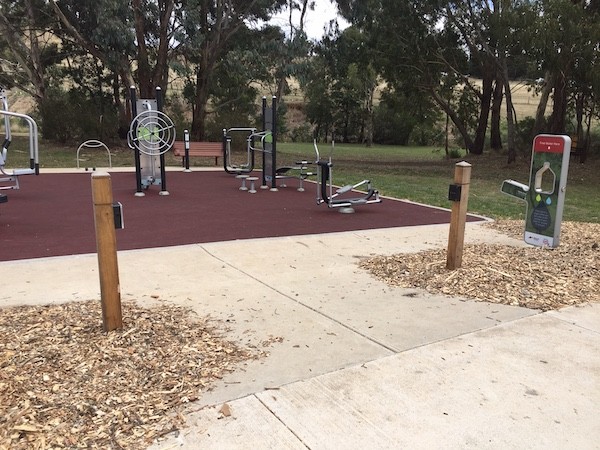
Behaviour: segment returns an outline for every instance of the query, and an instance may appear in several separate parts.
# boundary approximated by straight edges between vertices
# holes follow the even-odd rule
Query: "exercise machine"
[[[279,180],[293,179],[297,179],[299,184],[298,183],[297,191],[301,192],[305,192],[304,184],[304,180],[316,174],[308,170],[311,163],[308,161],[304,160],[302,161],[297,161],[295,166],[288,166],[278,167],[276,170],[276,178]],[[278,186],[286,187],[285,180]]]
[[[165,196],[169,194],[166,184],[166,170],[165,153],[172,148],[175,138],[175,128],[172,120],[163,111],[163,98],[161,88],[156,87],[156,99],[137,99],[135,87],[131,86],[130,91],[131,107],[133,119],[127,137],[129,147],[134,150],[136,173],[136,191],[135,196],[145,196],[143,190],[147,190],[152,185],[160,185],[161,189],[159,195]]]
[[[4,88],[0,87],[0,96],[1,106],[0,113],[4,118],[4,128],[5,136],[0,154],[0,190],[19,189],[19,176],[26,175],[39,175],[38,127],[36,123],[31,117],[27,115],[9,111],[7,94]],[[28,124],[29,130],[29,146],[30,168],[7,169],[5,166],[8,155],[8,149],[11,143],[11,127],[10,118],[16,118],[24,120]],[[8,201],[5,194],[0,199],[0,203]]]
[[[257,132],[256,128],[250,127],[235,127],[227,129],[223,129],[223,135],[224,157],[223,159],[224,169],[227,173],[236,175],[247,174],[253,171],[255,163],[254,145],[254,141]],[[245,161],[234,162],[232,145],[233,141],[233,135],[238,133],[247,133],[245,148]]]
[[[334,189],[332,181],[333,164],[331,155],[326,159],[321,159],[316,140],[313,143],[316,154],[317,174],[317,204],[327,204],[329,208],[338,208],[341,213],[355,213],[354,206],[378,203],[382,202],[378,191],[372,187],[370,180],[365,179],[353,185],[346,185],[342,187]],[[349,197],[344,195],[360,187],[366,185],[367,190],[361,197]],[[334,143],[332,141],[332,152],[333,154]]]
[[[76,155],[77,168],[80,169],[80,161],[84,161],[86,160],[80,157],[81,151],[87,149],[99,149],[97,148],[103,149],[107,152],[108,158],[108,167],[112,169],[112,157],[109,149],[106,144],[101,141],[93,139],[84,141],[78,148]],[[92,166],[92,171],[96,170],[95,166]],[[85,169],[87,171],[89,167],[86,166]]]
[[[262,97],[262,130],[258,131],[256,128],[248,127],[239,127],[223,129],[223,137],[225,153],[224,158],[224,168],[227,173],[238,175],[248,174],[254,170],[255,162],[255,153],[260,152],[262,156],[262,175],[261,188],[277,191],[276,147],[277,125],[276,121],[277,111],[277,97],[273,96],[271,107],[268,106],[266,97]],[[232,162],[232,132],[244,132],[248,133],[246,139],[246,161],[237,165]]]

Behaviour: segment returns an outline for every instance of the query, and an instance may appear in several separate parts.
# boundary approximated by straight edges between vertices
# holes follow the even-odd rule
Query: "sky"
[[[329,0],[315,0],[315,9],[307,11],[305,18],[305,30],[309,39],[319,40],[323,37],[325,27],[329,25],[330,20],[337,18],[341,29],[345,28],[349,25],[346,21],[338,17],[337,12],[337,6]],[[289,12],[287,10],[273,17],[271,23],[278,25],[285,30],[287,29]],[[294,11],[293,19],[297,22],[300,17],[300,11]]]

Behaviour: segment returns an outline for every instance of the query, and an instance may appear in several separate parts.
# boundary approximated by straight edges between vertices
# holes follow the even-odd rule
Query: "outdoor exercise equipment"
[[[571,145],[571,137],[564,135],[557,135],[541,134],[534,138],[533,145],[529,186],[513,180],[505,180],[501,187],[501,192],[527,202],[524,240],[531,245],[554,248],[559,245],[561,224],[563,212],[568,170]]]
[[[102,148],[107,151],[108,158],[109,168],[112,168],[112,159],[110,151],[106,145],[102,141],[96,140],[90,139],[92,140],[87,140],[81,144],[78,148],[76,156],[77,164],[77,168],[80,169],[80,161],[84,161],[84,159],[80,158],[80,154],[81,150],[87,149],[91,149]],[[95,166],[91,169],[95,171]],[[86,166],[85,170],[87,171],[88,167]]]
[[[262,119],[263,131],[260,139],[262,150],[262,183],[261,188],[264,189],[268,188],[270,182],[270,191],[277,191],[276,153],[277,149],[277,97],[273,95],[272,100],[271,107],[267,107],[267,101],[266,97],[262,97]]]
[[[0,154],[0,190],[19,189],[19,176],[26,175],[39,175],[38,129],[36,123],[31,117],[27,115],[9,111],[7,95],[6,91],[0,87],[0,94],[1,106],[0,113],[4,118],[4,128],[5,136]],[[29,130],[29,144],[30,168],[6,169],[5,165],[8,157],[8,149],[11,143],[11,124],[10,120],[12,117],[24,120],[28,124]],[[8,200],[4,194],[4,200],[0,199],[0,203]]]
[[[224,158],[223,159],[224,169],[227,173],[239,175],[242,174],[247,174],[253,171],[255,162],[254,147],[254,141],[257,132],[256,128],[250,127],[235,127],[227,129],[223,129]],[[245,161],[234,162],[232,145],[233,141],[233,136],[238,133],[247,133],[246,137],[245,152]]]
[[[255,152],[260,152],[262,155],[262,181],[261,188],[277,191],[276,147],[277,125],[276,121],[277,113],[277,97],[273,96],[271,108],[268,106],[266,97],[262,97],[262,131],[249,127],[238,127],[227,129],[223,129],[223,137],[225,149],[224,168],[227,173],[239,175],[240,174],[249,173],[254,170],[255,158]],[[246,161],[238,165],[233,164],[232,159],[232,132],[247,132],[246,143]]]
[[[130,88],[131,107],[133,119],[127,137],[129,147],[135,150],[136,180],[137,185],[136,196],[144,196],[143,188],[147,190],[151,185],[161,185],[160,195],[169,195],[166,185],[165,154],[173,145],[175,138],[175,128],[172,120],[163,111],[163,98],[161,88],[156,87],[156,99],[137,99],[135,87]]]
[[[248,177],[247,180],[248,181],[250,182],[250,186],[248,190],[249,193],[253,194],[257,192],[255,188],[255,181],[259,180],[258,179],[258,177],[257,177],[251,176],[253,177]]]
[[[276,173],[277,179],[283,180],[288,179],[299,179],[299,184],[297,188],[298,192],[304,192],[304,180],[316,174],[308,170],[310,163],[305,160],[301,161],[297,161],[295,166],[288,166],[280,167],[276,169]],[[282,187],[286,187],[285,182],[279,185]]]
[[[382,202],[378,191],[372,187],[370,180],[365,179],[353,185],[346,185],[335,190],[332,181],[333,164],[331,155],[326,159],[321,159],[316,140],[313,141],[317,158],[316,162],[318,171],[317,176],[317,204],[321,204],[326,203],[329,208],[340,208],[339,211],[343,213],[355,213],[354,206],[378,203]],[[367,190],[362,197],[344,197],[343,195],[356,189],[366,184]],[[332,141],[332,152],[333,154],[334,143]]]

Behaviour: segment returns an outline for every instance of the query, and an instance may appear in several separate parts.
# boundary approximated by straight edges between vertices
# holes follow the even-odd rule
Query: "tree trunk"
[[[535,120],[532,132],[533,136],[541,133],[545,128],[545,113],[550,95],[552,91],[553,85],[553,75],[548,71],[546,71],[544,79],[544,83],[541,90],[540,99],[537,107],[536,112]]]
[[[144,7],[141,0],[132,0],[135,30],[137,45],[137,74],[140,94],[140,98],[155,98],[156,87],[160,87],[165,91],[168,77],[169,39],[168,33],[173,9],[173,0],[163,0],[158,2],[159,8],[159,21],[158,26],[159,34],[156,61],[151,61],[147,45],[147,39],[146,20],[144,14]]]
[[[501,109],[503,98],[503,83],[496,76],[491,113],[490,138],[490,146],[492,149],[497,151],[502,149],[502,140],[500,128],[501,118]]]
[[[139,91],[139,97],[145,99],[152,98],[154,89],[152,85],[151,72],[149,60],[148,51],[146,44],[144,13],[141,0],[132,0],[132,6],[134,18],[134,26],[137,44],[137,76]]]
[[[196,72],[196,85],[191,128],[191,134],[195,140],[201,141],[205,140],[206,130],[206,120],[209,95],[209,75],[212,70],[210,63],[211,59],[210,55],[211,51],[211,34],[209,30],[208,15],[209,17],[208,5],[201,4],[200,18],[201,22],[200,27],[206,33],[206,37],[204,41],[201,45],[201,51]],[[213,33],[218,33],[220,24],[216,23],[213,27]],[[212,39],[218,40],[216,36]]]
[[[586,98],[585,94],[581,93],[577,93],[575,100],[575,105],[576,127],[576,135],[579,142],[583,142],[583,125],[584,107]]]
[[[287,5],[289,16],[288,15],[289,37],[285,44],[287,48],[287,51],[285,56],[281,62],[279,70],[280,77],[277,81],[276,92],[277,99],[282,99],[286,89],[288,88],[287,78],[288,74],[286,68],[298,55],[294,54],[294,46],[293,41],[298,35],[300,33],[304,32],[305,19],[309,4],[309,0],[287,0]],[[293,23],[293,11],[300,10],[300,16],[297,29]]]
[[[484,77],[482,81],[482,92],[480,104],[480,112],[478,120],[478,123],[471,153],[479,155],[483,154],[485,144],[485,140],[490,110],[493,88],[493,77],[488,74],[490,73],[484,73]]]
[[[549,130],[552,133],[565,133],[566,112],[568,103],[567,98],[568,92],[566,75],[562,72],[555,74],[554,81],[553,110],[550,117]]]
[[[504,92],[506,103],[507,134],[508,158],[507,162],[510,164],[516,161],[515,129],[515,117],[509,78],[508,73],[508,69],[506,59],[502,58],[500,61],[502,69],[502,75],[504,86]]]
[[[40,100],[45,99],[46,88],[44,78],[44,68],[41,61],[41,53],[39,47],[38,37],[35,28],[36,19],[35,18],[35,10],[32,0],[27,0],[26,4],[27,10],[28,20],[32,28],[29,32],[29,41],[31,54],[30,55],[30,61],[32,68],[32,82],[35,87],[35,90]]]
[[[210,2],[205,2],[200,6],[201,10],[199,14],[200,20],[199,28],[203,31],[205,38],[202,44],[196,70],[196,81],[194,101],[192,113],[191,135],[198,140],[206,139],[206,118],[208,114],[208,103],[210,96],[211,78],[210,76],[227,43],[244,22],[236,19],[232,22],[228,15],[228,6],[226,1],[218,1],[216,11],[209,12]],[[255,0],[246,3],[245,7],[249,9],[254,5]],[[240,17],[245,16],[241,12]],[[214,15],[214,24],[212,21]]]
[[[460,119],[457,114],[450,106],[440,95],[438,91],[434,88],[430,88],[429,90],[434,100],[450,118],[462,137],[466,151],[470,153],[474,146],[473,140],[472,140],[466,127]]]
[[[373,123],[374,107],[374,103],[375,83],[374,83],[368,87],[366,110],[367,114],[365,124],[365,137],[366,145],[368,148],[372,147],[373,143],[374,126]]]
[[[208,70],[203,63],[198,70],[196,81],[196,92],[193,110],[192,127],[191,133],[195,140],[201,141],[205,140],[206,130],[206,125],[207,109],[209,94],[209,89]]]
[[[587,121],[586,133],[583,145],[581,149],[581,154],[579,160],[579,162],[583,164],[587,159],[588,151],[590,143],[590,134],[592,119],[594,116],[594,103],[592,103],[590,109]]]
[[[27,26],[31,29],[25,32],[14,27],[10,18],[3,14],[3,10],[0,6],[0,32],[5,40],[8,44],[6,51],[10,52],[27,75],[27,81],[21,84],[15,79],[15,85],[21,90],[33,96],[38,105],[45,99],[46,89],[44,78],[44,67],[40,58],[41,54],[39,48],[37,32],[34,21],[35,8],[31,0],[26,1],[27,11],[27,17],[28,21]],[[29,82],[33,87],[33,91],[29,85]],[[27,35],[29,39],[27,42]]]
[[[153,80],[154,88],[159,87],[165,92],[167,88],[169,76],[169,63],[170,55],[169,38],[171,22],[174,8],[174,0],[164,0],[158,3],[162,6],[160,8],[159,39],[158,52],[153,73]]]

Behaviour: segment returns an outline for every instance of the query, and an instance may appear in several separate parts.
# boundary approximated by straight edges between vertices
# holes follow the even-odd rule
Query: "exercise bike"
[[[321,159],[316,140],[313,140],[314,148],[316,153],[317,175],[317,204],[327,204],[329,208],[338,208],[341,213],[355,213],[354,206],[378,203],[382,202],[378,190],[374,189],[370,180],[365,179],[355,184],[343,186],[334,190],[332,182],[333,163],[331,155],[326,159]],[[344,194],[352,191],[366,184],[366,191],[363,196],[357,197],[345,197]],[[334,143],[332,143],[332,153],[333,151]]]

